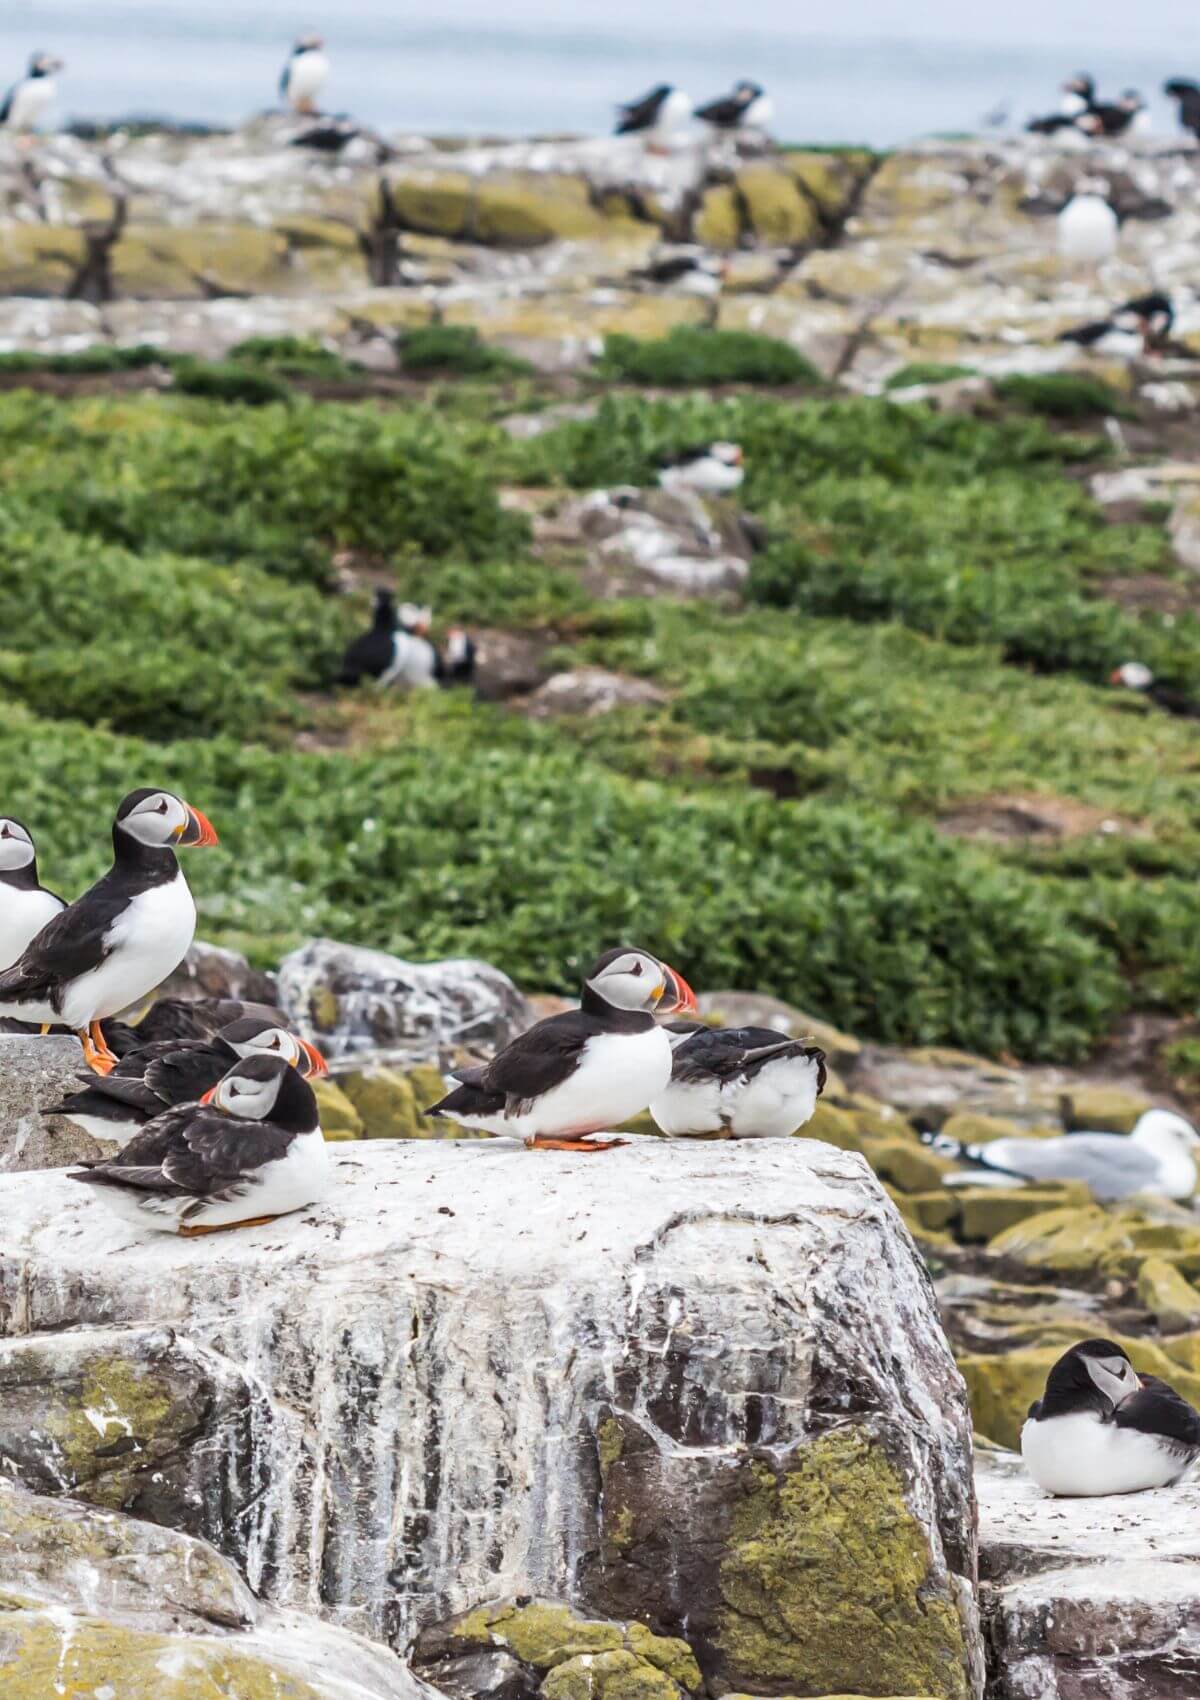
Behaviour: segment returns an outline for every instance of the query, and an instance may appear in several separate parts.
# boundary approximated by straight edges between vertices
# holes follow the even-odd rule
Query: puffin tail
[[[429,1116],[443,1114],[452,1117],[463,1115],[476,1117],[502,1114],[507,1106],[504,1093],[482,1087],[478,1079],[484,1072],[483,1068],[464,1070],[451,1078],[459,1083],[441,1100],[426,1111]]]

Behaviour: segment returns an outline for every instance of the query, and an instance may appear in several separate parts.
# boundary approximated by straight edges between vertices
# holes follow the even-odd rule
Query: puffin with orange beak
[[[214,846],[219,840],[205,816],[171,792],[146,788],[130,792],[118,807],[112,830],[114,861],[106,874],[37,933],[13,965],[0,974],[0,1016],[46,1025],[64,1023],[80,1036],[86,1062],[95,1072],[107,1075],[117,1063],[103,1036],[101,1021],[143,1001],[182,961],[195,936],[196,908],[175,853],[177,848]]]
[[[672,1069],[672,1047],[656,1016],[696,1011],[695,995],[682,976],[650,953],[637,948],[617,947],[601,955],[584,978],[580,1008],[538,1022],[482,1067],[456,1070],[453,1090],[429,1111],[494,1134],[520,1137],[528,1148],[585,1154],[614,1149],[624,1140],[591,1140],[586,1136],[615,1127],[645,1109],[668,1086]]]

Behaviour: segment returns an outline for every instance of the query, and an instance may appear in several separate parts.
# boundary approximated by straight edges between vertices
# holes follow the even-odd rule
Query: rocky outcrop
[[[0,1689],[8,1700],[46,1700],[57,1694],[98,1700],[193,1700],[202,1693],[237,1695],[237,1700],[417,1700],[425,1692],[395,1656],[339,1629],[261,1605],[232,1566],[203,1542],[125,1517],[41,1497],[0,1478]]]
[[[545,541],[557,545],[577,540],[588,554],[585,582],[594,594],[610,597],[669,595],[676,598],[736,595],[746,580],[753,547],[736,510],[722,502],[706,502],[691,491],[644,490],[631,485],[596,491],[566,506],[541,533]]]
[[[500,1048],[531,1023],[527,1002],[504,973],[486,963],[465,959],[423,964],[410,963],[381,951],[315,939],[285,958],[278,973],[278,997],[289,1019],[334,1062],[350,1058],[416,1064],[448,1059],[468,1049],[488,1053]]]
[[[78,1086],[76,1077],[84,1065],[79,1041],[72,1036],[0,1034],[0,1173],[42,1169],[98,1157],[114,1147],[91,1138],[64,1117],[43,1117],[42,1108]]]
[[[668,700],[666,692],[652,682],[598,668],[578,668],[552,675],[519,707],[532,719],[548,719],[576,716],[592,718],[624,708],[641,708],[659,706]]]
[[[240,952],[198,941],[190,947],[184,960],[170,977],[157,989],[156,998],[172,997],[190,1000],[211,999],[235,999],[272,1005],[276,1002],[277,990],[274,976],[254,969]]]
[[[1200,1483],[1185,1483],[1172,1489],[1101,1499],[1064,1500],[1047,1498],[1025,1474],[1018,1461],[984,1456],[976,1473],[979,1493],[981,1602],[989,1647],[989,1700],[1078,1700],[1101,1695],[1107,1700],[1146,1700],[1194,1694],[1200,1674]]]
[[[706,1680],[753,1695],[883,1690],[965,1700],[980,1692],[979,1646],[971,1591],[975,1566],[968,1412],[924,1272],[893,1210],[860,1159],[804,1139],[722,1147],[642,1141],[597,1163],[523,1153],[507,1141],[439,1144],[408,1140],[337,1146],[330,1202],[286,1221],[209,1241],[137,1235],[60,1175],[0,1178],[0,1332],[60,1378],[64,1403],[90,1418],[86,1380],[87,1331],[171,1330],[187,1403],[192,1374],[239,1364],[270,1405],[270,1421],[251,1423],[255,1489],[209,1532],[264,1598],[403,1647],[412,1635],[465,1612],[530,1595],[605,1624],[603,1686],[633,1696],[655,1668],[658,1700],[690,1685],[684,1653],[651,1643],[684,1639]],[[570,1655],[539,1679],[550,1700],[581,1700],[585,1670]],[[517,1674],[495,1661],[489,1621],[478,1692]],[[86,1342],[60,1357],[60,1341],[81,1328]],[[139,1435],[152,1427],[140,1411],[128,1419]]]

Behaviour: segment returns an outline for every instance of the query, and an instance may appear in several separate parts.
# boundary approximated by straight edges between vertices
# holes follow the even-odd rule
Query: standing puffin
[[[0,126],[23,136],[34,130],[56,97],[55,73],[63,68],[63,61],[42,52],[36,52],[29,59],[26,75],[10,88],[0,109]]]
[[[674,1135],[722,1132],[733,1138],[788,1137],[811,1118],[826,1081],[825,1053],[818,1047],[765,1028],[720,1029],[691,1021],[666,1024],[673,1050],[672,1074],[667,1088],[648,1105],[651,1116],[664,1134]]]
[[[665,460],[658,475],[658,483],[664,490],[677,490],[683,488],[710,495],[727,495],[738,489],[744,480],[743,451],[738,444],[718,441],[701,448],[685,451]]]
[[[344,654],[338,679],[338,684],[355,686],[364,678],[380,679],[392,663],[397,618],[392,591],[380,588],[375,595],[372,623],[369,629],[350,643]]]
[[[1200,139],[1200,84],[1188,79],[1172,79],[1164,84],[1163,92],[1177,102],[1179,123],[1182,128]]]
[[[17,961],[36,934],[67,906],[64,900],[41,885],[38,873],[35,846],[31,835],[24,825],[11,817],[0,817],[0,969],[8,968]]]
[[[379,680],[384,687],[399,686],[406,690],[434,687],[438,681],[438,654],[428,635],[432,622],[432,609],[405,602],[399,610],[399,626],[393,635],[391,660]]]
[[[613,1127],[644,1110],[668,1085],[672,1064],[671,1044],[654,1014],[696,1010],[694,994],[680,975],[646,951],[617,947],[601,955],[584,978],[580,1008],[538,1022],[482,1067],[458,1070],[450,1076],[456,1087],[429,1111],[491,1133],[521,1137],[529,1149],[592,1153],[616,1148],[622,1140],[588,1141],[584,1136]]]
[[[109,1073],[117,1061],[104,1040],[100,1021],[136,1004],[172,973],[185,956],[195,934],[196,908],[174,852],[177,847],[216,845],[217,835],[205,817],[171,792],[146,788],[130,792],[119,805],[112,830],[114,861],[106,875],[43,926],[16,962],[0,974],[0,1016],[39,1023],[66,1023],[82,1040],[86,1062],[98,1073]]]
[[[1061,258],[1087,265],[1096,265],[1112,256],[1118,245],[1119,223],[1116,213],[1106,198],[1107,186],[1097,180],[1086,179],[1079,182],[1075,192],[1059,213],[1057,220],[1057,245]]]
[[[1078,73],[1062,84],[1059,113],[1069,118],[1077,118],[1093,106],[1096,95],[1096,86],[1094,78],[1089,73]]]
[[[764,130],[773,117],[773,104],[760,85],[752,81],[744,80],[737,84],[731,93],[696,109],[696,116],[715,130],[725,132],[748,130]]]
[[[652,146],[664,146],[672,133],[682,128],[690,121],[693,109],[691,100],[685,92],[665,82],[656,86],[638,100],[623,104],[618,109],[619,116],[615,131],[617,135],[642,134]]]
[[[295,112],[312,115],[317,112],[316,98],[328,77],[329,62],[324,50],[324,43],[320,35],[310,34],[297,39],[281,75],[279,87],[280,96]]]
[[[1154,1376],[1139,1376],[1122,1347],[1106,1339],[1089,1339],[1069,1349],[1051,1369],[1043,1397],[1031,1406],[1021,1434],[1021,1451],[1026,1466],[1036,1483],[1051,1495],[1089,1497],[1136,1492],[1175,1484],[1200,1456],[1200,1414],[1166,1383]]]
[[[109,1076],[87,1076],[84,1089],[69,1094],[41,1113],[66,1116],[90,1136],[123,1144],[163,1110],[198,1099],[236,1063],[254,1056],[277,1057],[297,1068],[306,1079],[323,1077],[329,1071],[322,1055],[314,1046],[267,1018],[251,1016],[229,1023],[212,1040],[162,1040],[125,1053]]]
[[[258,1225],[320,1201],[328,1185],[329,1165],[315,1095],[301,1073],[280,1057],[258,1056],[237,1063],[200,1100],[166,1110],[145,1125],[120,1153],[70,1173],[68,1178],[94,1187],[102,1200],[124,1218],[151,1229],[194,1236],[231,1228]]]

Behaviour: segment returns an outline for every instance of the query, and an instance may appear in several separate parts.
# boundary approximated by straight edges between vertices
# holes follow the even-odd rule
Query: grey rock
[[[929,1614],[946,1695],[977,1694],[979,1643],[970,1591],[975,1572],[969,1417],[963,1388],[938,1321],[931,1285],[890,1202],[859,1156],[800,1139],[720,1148],[639,1141],[598,1163],[528,1155],[507,1142],[376,1141],[333,1148],[334,1185],[327,1204],[266,1227],[199,1241],[136,1233],[62,1176],[0,1177],[0,1331],[35,1335],[74,1327],[160,1324],[224,1360],[249,1367],[273,1406],[298,1420],[271,1424],[260,1442],[257,1550],[271,1556],[248,1574],[257,1593],[402,1647],[421,1629],[481,1600],[534,1595],[603,1616],[651,1618],[677,1571],[712,1579],[735,1496],[801,1468],[806,1449],[849,1445],[886,1462],[894,1487],[884,1501],[858,1499],[863,1540],[891,1541],[899,1517],[920,1560],[922,1614]],[[648,1543],[641,1578],[610,1511],[622,1494],[635,1515],[633,1470],[613,1451],[611,1423],[641,1440],[627,1454],[658,1483],[670,1561]],[[696,1652],[746,1692],[767,1693],[779,1680],[729,1651],[709,1616],[696,1629]],[[776,1612],[773,1648],[798,1682],[808,1657]],[[693,1483],[702,1480],[713,1515],[686,1515]],[[641,1601],[635,1611],[612,1612],[617,1595]],[[822,1647],[823,1673],[841,1655]],[[863,1633],[876,1621],[859,1601]]]
[[[510,1654],[501,1650],[474,1650],[464,1653],[444,1652],[439,1656],[419,1663],[420,1675],[450,1700],[533,1700],[538,1684],[536,1680],[531,1681],[525,1666]]]
[[[85,1068],[80,1042],[70,1035],[0,1035],[0,1173],[61,1167],[84,1159],[94,1159],[115,1150],[113,1143],[97,1141],[63,1117],[43,1117],[42,1108],[56,1102],[63,1093],[78,1089],[77,1077]]]
[[[530,718],[545,719],[568,716],[598,717],[620,708],[662,705],[668,700],[668,693],[649,681],[623,675],[598,668],[581,668],[552,675],[520,707]]]
[[[235,999],[272,1005],[277,1002],[277,986],[273,975],[254,969],[243,955],[230,949],[196,941],[190,948],[183,962],[157,990],[156,998],[173,997],[190,1001],[202,999]]]
[[[491,1052],[502,1047],[531,1023],[527,1002],[508,977],[487,963],[465,958],[418,965],[377,950],[315,939],[287,957],[278,971],[279,1003],[299,1031],[316,1042],[330,1061],[370,1058],[378,1061],[437,1062],[463,1048]]]
[[[671,594],[690,597],[720,596],[739,591],[747,576],[752,547],[738,520],[736,510],[721,502],[706,502],[691,491],[644,490],[630,485],[594,491],[566,508],[555,523],[558,534],[575,532],[589,553],[588,581],[597,592],[608,596]]]

